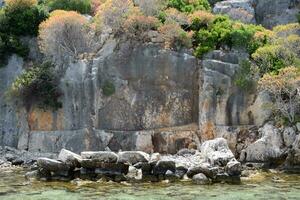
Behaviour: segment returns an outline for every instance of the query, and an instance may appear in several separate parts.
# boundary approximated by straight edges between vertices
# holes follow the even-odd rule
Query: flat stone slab
[[[54,160],[55,159],[43,158],[38,158],[37,163],[38,167],[42,168],[48,171],[55,172],[69,171],[71,168],[70,166],[60,161]]]
[[[139,162],[149,162],[150,157],[149,154],[146,153],[141,151],[124,151],[119,153],[119,158],[118,162],[122,163],[126,163],[134,165],[135,164]]]
[[[118,159],[118,155],[116,153],[107,151],[89,151],[85,152],[82,152],[81,155],[83,159],[89,159],[100,162],[107,163],[116,163]]]
[[[63,148],[60,152],[59,157],[58,155],[58,160],[63,162],[73,167],[80,167],[80,163],[82,159],[83,158],[79,155],[68,150],[64,149]]]

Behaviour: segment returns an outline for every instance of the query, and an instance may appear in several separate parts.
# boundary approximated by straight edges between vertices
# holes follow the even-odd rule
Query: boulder
[[[146,153],[141,151],[123,151],[125,152],[121,152],[118,154],[119,156],[118,162],[123,163],[128,163],[133,165],[139,162],[148,162],[150,158],[149,154]]]
[[[207,141],[202,144],[200,149],[203,157],[204,157],[207,162],[213,166],[226,166],[226,165],[234,156],[230,149],[229,148],[227,142],[224,138],[215,138],[217,139]]]
[[[297,15],[299,11],[299,7],[300,3],[299,0],[254,0],[255,5],[255,10],[257,23],[262,24],[264,27],[271,28],[277,25],[282,24],[286,24],[290,23],[297,22]]]
[[[78,167],[78,168],[80,167],[80,163],[82,159],[81,156],[70,151],[65,149],[62,149],[59,154],[58,156],[58,160],[59,160],[71,166],[72,167]]]
[[[46,158],[38,158],[37,163],[38,167],[52,172],[65,171],[69,171],[71,167],[63,162],[52,159]]]
[[[116,163],[118,160],[118,155],[116,153],[107,151],[98,151],[96,152],[90,151],[86,152],[82,152],[81,155],[82,159],[88,159],[99,162],[108,163]]]
[[[195,175],[201,173],[205,174],[208,177],[212,179],[217,175],[218,171],[218,167],[211,167],[211,165],[207,163],[203,163],[198,166],[188,168],[187,175],[190,179],[191,178]]]
[[[129,165],[121,163],[102,163],[101,165],[97,165],[99,166],[95,169],[95,173],[98,174],[109,176],[127,174],[129,169]]]
[[[221,14],[225,14],[229,16],[231,18],[235,20],[239,20],[245,23],[256,23],[255,16],[255,12],[253,6],[253,0],[227,0],[223,1],[216,3],[213,9],[213,12],[216,13]]]
[[[174,161],[168,160],[160,160],[160,162],[159,160],[155,166],[154,166],[153,170],[153,174],[156,175],[165,175],[168,170],[174,173],[175,173],[176,169],[176,166]]]
[[[219,173],[213,181],[213,182],[217,182],[233,184],[239,184],[241,181],[240,176],[231,176],[226,173]]]
[[[165,179],[169,180],[170,181],[176,181],[180,179],[181,177],[177,174],[169,170],[165,173]]]
[[[296,134],[296,130],[292,127],[288,127],[284,128],[282,136],[283,138],[283,142],[286,147],[291,147],[295,141],[297,136]]]
[[[300,135],[297,135],[297,136],[292,146],[292,147],[288,153],[288,155],[285,162],[285,167],[291,169],[291,168],[300,167]]]
[[[206,185],[210,183],[209,179],[202,173],[200,173],[195,175],[194,175],[192,179],[195,184],[202,185]]]
[[[227,163],[226,168],[225,166],[225,171],[226,171],[228,175],[233,176],[238,176],[240,175],[242,170],[242,166],[240,162],[238,162],[235,158],[233,159]]]
[[[150,163],[140,162],[138,164],[137,162],[134,166],[135,168],[140,169],[142,170],[142,174],[144,175],[148,175],[152,173],[152,169],[153,167]]]
[[[197,151],[193,149],[189,149],[186,148],[179,150],[177,153],[178,156],[185,156],[194,155],[196,152]]]
[[[300,132],[300,123],[299,121],[296,125],[297,131]]]
[[[277,160],[281,160],[284,152],[285,151],[281,148],[284,146],[280,131],[275,126],[270,123],[268,123],[263,126],[263,127],[259,129],[259,132],[261,136],[262,137],[255,142],[251,144],[245,149],[241,152],[240,161],[247,162],[263,162],[268,163],[273,162]]]
[[[150,158],[149,163],[157,162],[161,159],[161,155],[158,153],[155,153],[151,154]]]
[[[183,178],[183,176],[187,173],[188,169],[184,166],[176,166],[176,169],[175,174],[181,178]]]

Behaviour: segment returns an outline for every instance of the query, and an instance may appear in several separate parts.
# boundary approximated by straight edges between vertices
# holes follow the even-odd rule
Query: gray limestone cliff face
[[[298,0],[256,0],[254,1],[255,9],[255,14],[257,23],[261,24],[266,27],[271,28],[277,25],[290,23],[297,22],[297,14],[299,13],[300,5],[300,1]]]
[[[198,63],[197,59],[190,55],[185,53],[179,53],[161,49],[161,48],[154,46],[132,45],[129,43],[125,43],[114,49],[110,46],[105,49],[106,55],[103,55],[91,61],[80,61],[77,63],[69,65],[61,81],[62,90],[64,95],[62,99],[63,107],[63,119],[62,126],[64,130],[75,130],[85,128],[90,128],[110,130],[120,130],[127,131],[146,130],[167,127],[178,126],[196,122],[197,118],[197,99],[198,93],[197,86]],[[108,81],[115,86],[115,93],[110,96],[104,96],[102,89]]]
[[[59,70],[61,74],[60,87],[63,94],[61,100],[63,107],[57,111],[43,110],[33,107],[26,112],[22,108],[8,105],[4,98],[1,98],[0,117],[2,144],[39,152],[59,152],[62,147],[77,152],[85,150],[103,150],[108,148],[115,151],[124,150],[142,150],[148,152],[174,153],[183,148],[196,148],[203,141],[217,137],[221,126],[258,125],[265,118],[263,117],[253,120],[253,116],[260,116],[261,106],[265,99],[260,97],[257,101],[255,95],[241,91],[234,84],[234,76],[239,68],[239,60],[248,56],[242,53],[232,52],[214,51],[206,56],[202,63],[197,59],[184,51],[178,52],[164,49],[156,45],[144,45],[128,42],[119,43],[114,40],[108,40],[99,53],[94,59],[84,59],[61,66]],[[22,70],[22,60],[12,57],[10,64],[0,71],[1,79],[1,94],[5,93],[13,80]],[[112,83],[115,88],[115,92],[109,96],[104,95],[103,90],[106,82]]]
[[[297,22],[297,14],[299,13],[300,5],[300,0],[223,0],[225,1],[220,1],[215,4],[213,8],[213,12],[216,13],[226,14],[232,18],[232,19],[239,20],[246,23],[253,23],[262,24],[264,27],[271,28],[278,25]]]
[[[9,60],[7,66],[0,68],[0,132],[0,145],[17,147],[19,137],[22,132],[27,132],[28,128],[26,124],[26,112],[22,109],[17,109],[13,100],[8,100],[6,95],[9,88],[14,79],[22,72],[23,63],[22,59],[16,56],[12,56]]]

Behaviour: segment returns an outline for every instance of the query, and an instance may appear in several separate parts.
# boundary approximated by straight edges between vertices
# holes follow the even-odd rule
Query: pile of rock
[[[158,153],[154,153],[150,155],[144,152],[138,151],[127,151],[116,153],[108,151],[86,152],[82,152],[80,156],[68,150],[62,149],[58,157],[58,160],[46,158],[39,158],[37,161],[37,170],[32,172],[27,173],[27,177],[36,177],[41,180],[71,180],[76,178],[92,180],[97,180],[101,179],[119,182],[124,181],[148,181],[155,182],[163,180],[173,181],[190,178],[197,184],[207,184],[217,182],[221,182],[236,183],[240,181],[241,168],[241,164],[234,158],[233,154],[228,147],[226,140],[221,138],[216,138],[218,139],[207,141],[201,145],[201,152],[194,150],[182,150],[175,156],[163,156]],[[195,162],[182,162],[183,160],[195,158]]]

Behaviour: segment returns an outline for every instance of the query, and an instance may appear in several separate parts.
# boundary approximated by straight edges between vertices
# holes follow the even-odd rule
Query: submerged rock
[[[201,173],[197,173],[199,174],[194,175],[192,179],[195,184],[202,185],[206,185],[210,183],[209,179],[204,175],[206,174]]]
[[[61,173],[66,174],[71,168],[71,166],[64,163],[63,162],[52,159],[46,158],[39,158],[37,161],[37,163],[38,167],[48,171],[50,172]]]
[[[234,158],[235,159],[233,159],[227,163],[226,168],[225,166],[225,171],[231,176],[237,176],[241,175],[242,167],[241,163],[239,162]]]

